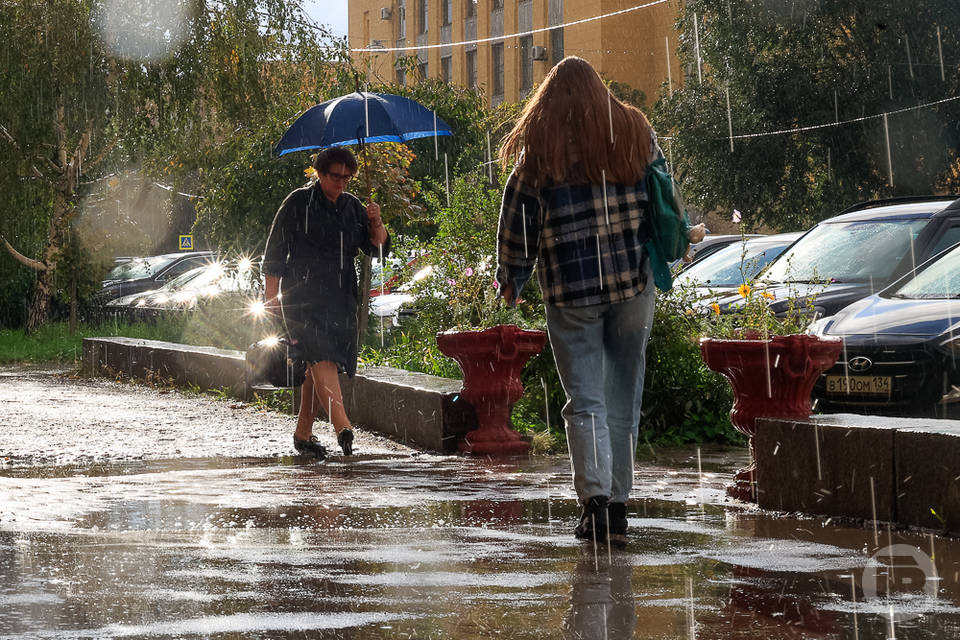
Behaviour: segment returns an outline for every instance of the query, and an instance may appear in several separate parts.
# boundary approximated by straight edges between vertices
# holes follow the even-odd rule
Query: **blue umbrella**
[[[356,92],[315,105],[304,112],[287,130],[274,149],[274,155],[279,156],[296,151],[317,149],[331,146],[386,141],[404,142],[417,138],[452,135],[449,126],[432,111],[413,100],[398,95],[362,92]]]

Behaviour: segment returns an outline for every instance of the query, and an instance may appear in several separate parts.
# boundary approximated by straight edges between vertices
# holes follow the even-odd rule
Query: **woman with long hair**
[[[574,486],[583,508],[574,533],[578,538],[625,543],[627,531],[626,505],[632,485],[634,452],[637,440],[645,367],[645,350],[653,319],[655,294],[653,278],[644,244],[649,240],[643,177],[650,162],[662,155],[647,116],[613,96],[588,61],[568,56],[549,72],[500,146],[499,159],[504,168],[515,165],[505,186],[498,230],[498,285],[505,302],[511,306],[535,267],[545,303],[548,334],[567,401],[562,411],[573,470]],[[703,234],[701,224],[692,235]]]

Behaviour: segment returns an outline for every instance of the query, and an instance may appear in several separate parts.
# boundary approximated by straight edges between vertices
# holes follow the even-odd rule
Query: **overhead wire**
[[[604,14],[597,15],[565,23],[503,35],[464,41],[422,45],[414,45],[399,47],[379,47],[351,48],[350,53],[369,53],[374,52],[378,53],[432,49],[479,44],[526,36],[582,24],[632,12],[642,9],[669,2],[671,0],[655,0],[651,2]]]

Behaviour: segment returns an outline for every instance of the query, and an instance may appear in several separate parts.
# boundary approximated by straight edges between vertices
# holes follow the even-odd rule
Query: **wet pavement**
[[[86,380],[0,367],[0,533],[0,638],[951,638],[960,636],[960,542],[928,535],[766,513],[725,500],[723,486],[746,458],[743,450],[702,449],[643,450],[638,458],[635,496],[629,508],[630,540],[624,549],[578,542],[570,535],[577,514],[566,457],[545,457],[496,460],[422,454],[358,430],[358,456],[317,463],[287,454],[292,418],[222,401],[102,380]],[[893,561],[880,549],[893,547]]]

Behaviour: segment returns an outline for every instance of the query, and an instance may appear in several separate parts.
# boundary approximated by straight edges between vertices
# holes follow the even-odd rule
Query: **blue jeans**
[[[567,399],[562,411],[572,464],[575,489],[580,500],[602,495],[615,502],[627,502],[632,485],[634,453],[637,442],[645,369],[645,351],[654,316],[655,288],[648,266],[647,285],[641,294],[621,303],[574,307],[546,306],[547,328],[558,371]]]

